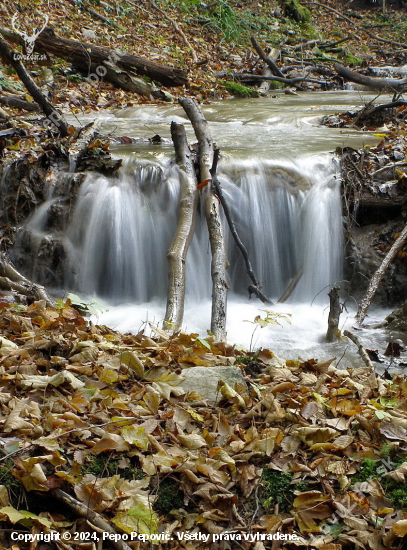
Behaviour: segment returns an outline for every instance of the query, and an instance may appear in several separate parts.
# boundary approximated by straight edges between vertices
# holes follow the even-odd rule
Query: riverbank
[[[105,533],[122,533],[115,539],[123,542],[123,533],[169,533],[169,540],[156,548],[216,548],[221,539],[223,547],[251,548],[278,533],[298,537],[294,543],[284,542],[284,548],[346,549],[351,545],[372,545],[379,550],[398,547],[407,532],[405,465],[406,418],[404,377],[381,378],[366,367],[353,369],[342,363],[338,371],[335,360],[284,361],[265,348],[252,354],[185,333],[170,339],[155,328],[156,336],[123,335],[104,326],[89,325],[69,303],[58,302],[56,310],[38,302],[28,307],[1,304],[0,322],[2,330],[2,456],[0,466],[2,486],[0,514],[3,522],[2,547],[11,548],[11,532],[87,533],[91,547]],[[183,390],[184,373],[199,366],[209,369],[216,364],[235,370],[243,376],[237,385],[220,384],[214,398],[218,404],[203,402],[197,389]],[[148,548],[150,543],[137,541],[107,544],[109,548]],[[184,533],[191,537],[183,542],[177,540]],[[61,548],[72,548],[67,537]],[[49,542],[46,547],[59,548],[61,544]],[[21,550],[29,546],[19,541]],[[253,543],[244,542],[252,535]]]

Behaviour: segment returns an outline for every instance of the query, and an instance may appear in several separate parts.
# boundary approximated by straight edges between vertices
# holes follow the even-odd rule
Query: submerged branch
[[[355,335],[346,329],[343,334],[355,343],[358,348],[358,351],[362,359],[368,368],[370,368],[374,371],[374,366],[370,359],[368,354],[361,341],[360,338]]]
[[[246,267],[247,272],[253,284],[248,287],[249,295],[250,297],[253,292],[263,303],[272,304],[268,297],[262,292],[260,284],[253,270],[246,248],[237,232],[229,207],[224,196],[219,182],[217,178],[216,171],[219,154],[219,149],[215,150],[213,165],[211,171],[212,179],[212,183],[223,208],[231,233],[235,242],[243,257]]]
[[[291,295],[295,289],[299,282],[302,276],[304,271],[304,267],[302,265],[301,267],[290,281],[288,285],[281,296],[278,301],[278,303],[285,303]]]
[[[369,307],[380,283],[386,271],[407,239],[407,224],[388,252],[379,268],[375,272],[370,281],[368,289],[360,303],[357,311],[356,318],[358,325],[362,324],[366,316]]]

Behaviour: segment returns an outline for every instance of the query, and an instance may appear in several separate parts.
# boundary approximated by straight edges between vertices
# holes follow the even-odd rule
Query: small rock
[[[240,368],[232,366],[227,366],[205,367],[198,366],[183,370],[182,374],[186,379],[179,385],[188,393],[195,392],[210,404],[216,404],[222,397],[221,393],[217,390],[218,383],[221,379],[233,388],[237,382],[242,384],[247,387]]]
[[[404,159],[405,157],[403,153],[397,150],[394,150],[391,155],[391,159],[395,161],[400,161]]]
[[[82,28],[82,35],[86,38],[94,39],[97,38],[96,34],[93,30],[84,28],[83,30]]]

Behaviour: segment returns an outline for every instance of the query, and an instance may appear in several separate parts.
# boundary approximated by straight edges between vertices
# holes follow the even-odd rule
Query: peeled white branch
[[[167,305],[164,323],[164,329],[169,332],[175,332],[180,328],[183,320],[186,282],[186,256],[194,233],[198,194],[197,182],[184,127],[184,125],[171,122],[171,132],[176,154],[176,161],[179,167],[181,190],[178,224],[175,235],[167,256],[169,265]]]
[[[343,334],[346,336],[355,343],[358,348],[358,351],[362,359],[368,368],[374,369],[374,366],[370,359],[368,354],[361,341],[360,338],[355,335],[349,331],[345,330]]]
[[[228,265],[224,235],[220,214],[220,203],[210,187],[206,186],[205,210],[211,247],[212,259],[211,271],[212,277],[212,301],[211,330],[216,340],[225,340],[226,334],[227,295],[228,287],[226,277],[226,270]],[[191,122],[198,140],[199,148],[200,176],[201,182],[212,181],[211,169],[213,162],[214,152],[213,141],[209,131],[208,124],[197,102],[189,98],[181,98],[180,102]]]

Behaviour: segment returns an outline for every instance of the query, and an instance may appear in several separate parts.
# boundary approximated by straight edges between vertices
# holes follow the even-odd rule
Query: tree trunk
[[[58,129],[60,133],[64,137],[68,135],[68,126],[61,116],[57,112],[49,101],[45,97],[35,83],[25,68],[21,61],[17,58],[15,53],[4,39],[0,37],[0,57],[2,57],[5,64],[12,66],[30,94],[37,103],[48,118]]]
[[[213,285],[212,292],[211,331],[217,341],[226,340],[227,297],[228,286],[226,276],[226,270],[228,266],[223,229],[220,214],[220,209],[218,200],[211,190],[207,194],[205,201],[205,210],[207,221],[212,255],[211,272]]]
[[[375,272],[370,281],[368,289],[359,305],[356,318],[358,324],[362,324],[366,316],[369,307],[380,283],[388,267],[394,259],[401,248],[407,239],[407,224],[388,252],[379,268]]]
[[[212,301],[211,330],[216,340],[226,340],[226,333],[227,294],[228,288],[226,277],[226,271],[228,264],[223,229],[220,214],[220,205],[211,187],[207,186],[205,190],[205,211],[209,233],[212,257],[211,271],[212,277]],[[192,123],[199,146],[200,182],[212,180],[211,170],[214,154],[213,141],[209,131],[208,124],[195,100],[188,98],[183,98],[179,101]]]
[[[329,292],[330,302],[330,308],[328,320],[328,328],[326,336],[326,342],[331,343],[339,339],[339,330],[338,328],[341,311],[341,308],[339,298],[339,287],[334,286]]]
[[[179,167],[181,190],[178,225],[175,235],[167,256],[169,265],[167,306],[164,323],[164,329],[169,332],[176,332],[181,326],[183,321],[186,279],[186,257],[194,232],[198,195],[197,182],[190,151],[187,140],[184,126],[175,122],[171,122],[171,132],[176,154],[176,161]]]

